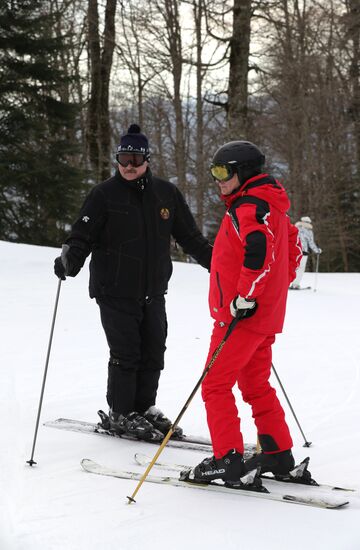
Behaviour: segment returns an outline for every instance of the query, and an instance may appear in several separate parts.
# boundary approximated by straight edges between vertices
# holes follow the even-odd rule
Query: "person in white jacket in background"
[[[317,245],[314,240],[313,228],[311,219],[307,216],[304,216],[294,225],[298,228],[300,240],[301,242],[303,255],[299,266],[296,272],[296,278],[290,286],[290,289],[297,290],[301,289],[300,285],[303,275],[305,271],[308,258],[308,255],[312,252],[316,254],[321,254],[322,250]]]

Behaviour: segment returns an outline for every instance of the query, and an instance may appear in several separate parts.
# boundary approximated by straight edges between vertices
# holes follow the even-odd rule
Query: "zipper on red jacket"
[[[220,298],[220,307],[223,307],[223,294],[220,282],[220,277],[218,272],[216,272],[216,279],[219,292]]]

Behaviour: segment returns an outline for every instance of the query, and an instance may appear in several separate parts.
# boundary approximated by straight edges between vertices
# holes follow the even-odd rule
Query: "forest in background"
[[[154,0],[150,3],[144,0],[2,0],[0,7],[0,240],[60,247],[89,187],[113,174],[116,147],[121,135],[135,121],[150,138],[152,172],[176,183],[186,197],[201,229],[213,240],[224,209],[207,167],[217,147],[232,139],[247,139],[257,144],[267,156],[266,168],[284,183],[292,203],[290,214],[293,223],[305,214],[313,219],[316,241],[323,250],[320,265],[321,271],[360,271],[360,0]]]

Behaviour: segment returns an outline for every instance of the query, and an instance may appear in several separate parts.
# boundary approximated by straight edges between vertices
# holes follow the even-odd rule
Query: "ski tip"
[[[353,492],[357,492],[356,489],[349,488],[337,486],[333,486],[332,489],[332,490],[336,492],[337,491]]]
[[[344,507],[348,505],[350,501],[335,501],[325,500],[319,499],[315,505],[320,508],[329,509],[339,509]],[[311,500],[308,502],[301,497],[287,494],[282,496],[283,501],[292,502],[299,504],[307,504],[314,505],[314,501]]]
[[[329,509],[340,509],[348,505],[349,505],[349,501],[345,501],[343,502],[334,504],[330,504],[330,503],[326,505],[326,508]]]
[[[147,456],[142,453],[135,453],[134,456],[135,462],[143,466],[147,465],[151,461],[150,457]]]
[[[43,422],[42,425],[45,426],[51,426],[63,423],[64,422],[68,422],[68,419],[64,418],[56,418],[58,419]]]

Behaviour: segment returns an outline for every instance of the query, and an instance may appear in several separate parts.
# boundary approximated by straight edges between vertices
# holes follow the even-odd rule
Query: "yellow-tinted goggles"
[[[231,179],[235,173],[233,165],[225,164],[215,164],[210,167],[210,170],[211,174],[215,180],[222,181],[227,181]]]

